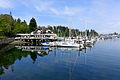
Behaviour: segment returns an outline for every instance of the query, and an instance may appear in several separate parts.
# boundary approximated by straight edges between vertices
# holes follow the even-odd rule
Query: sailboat
[[[80,49],[84,48],[83,44],[82,43],[78,43],[77,44],[76,39],[71,39],[71,37],[67,38],[69,39],[65,39],[57,43],[58,46],[61,47],[73,47],[82,48]],[[70,33],[70,31],[68,32]],[[71,34],[69,34],[69,35],[70,35]]]
[[[79,44],[73,41],[62,41],[58,43],[58,46],[61,47],[76,47],[83,48],[83,45],[81,44]]]

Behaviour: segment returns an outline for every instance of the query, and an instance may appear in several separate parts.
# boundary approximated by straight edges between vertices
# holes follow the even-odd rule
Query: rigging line
[[[77,61],[78,55],[75,59],[72,70],[73,73],[73,71]]]
[[[72,76],[71,76],[74,69],[75,65],[77,61],[78,55],[75,59],[73,66],[73,68],[71,65],[71,69],[70,73],[71,71],[70,80],[72,79]]]

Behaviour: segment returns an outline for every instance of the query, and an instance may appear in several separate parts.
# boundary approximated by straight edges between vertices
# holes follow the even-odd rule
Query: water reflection
[[[47,47],[39,46],[15,46],[16,48],[22,50],[23,51],[36,52],[38,53],[36,54],[40,54],[38,55],[42,56],[48,55],[49,51],[51,51],[53,49],[51,47]]]
[[[19,61],[23,58],[28,58],[29,56],[32,60],[33,65],[35,63],[37,58],[39,57],[43,57],[47,55],[52,51],[52,52],[54,55],[55,57],[57,53],[57,51],[60,51],[62,54],[63,56],[63,52],[68,53],[70,52],[70,55],[73,55],[71,52],[77,51],[78,52],[77,57],[79,57],[81,53],[81,52],[82,51],[77,48],[66,48],[58,47],[60,48],[54,47],[49,47],[39,46],[35,46],[28,44],[27,45],[25,44],[21,45],[18,45],[13,48],[4,52],[6,53],[0,56],[0,75],[5,74],[6,70],[10,69],[13,73],[14,69],[14,65],[16,60],[20,60]],[[85,51],[86,54],[86,48],[84,49]],[[75,61],[75,63],[77,59],[76,57]]]
[[[25,58],[29,56],[30,56],[30,57],[32,60],[34,64],[37,58],[37,56],[41,56],[42,57],[46,55],[48,55],[51,50],[51,48],[47,47],[33,46],[15,46],[15,48],[11,48],[13,49],[7,51],[2,55],[0,57],[0,75],[4,74],[6,69],[9,69],[11,66],[11,71],[14,71],[14,69],[12,65],[14,64],[16,60],[22,60],[20,59]]]
[[[12,49],[8,51],[4,53],[6,54],[0,56],[0,75],[4,74],[6,69],[10,69],[8,68],[14,64],[16,60],[21,60],[22,57],[26,57],[30,54],[32,53],[28,52],[23,52],[19,50],[18,50],[15,48]],[[14,71],[13,67],[11,67],[11,70]]]

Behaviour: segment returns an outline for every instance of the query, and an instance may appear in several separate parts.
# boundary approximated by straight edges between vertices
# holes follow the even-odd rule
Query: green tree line
[[[82,36],[82,37],[86,36],[90,37],[94,36],[98,36],[98,34],[95,30],[91,29],[90,30],[88,29],[84,31],[80,31],[79,29],[69,29],[68,27],[64,26],[48,26],[48,30],[49,28],[51,30],[59,36],[61,37],[65,37],[63,36],[67,37],[72,36],[70,37]]]
[[[29,33],[37,28],[37,24],[35,18],[32,18],[30,21],[29,26],[24,19],[24,21],[20,21],[22,20],[20,18],[16,19],[14,19],[11,15],[7,14],[1,14],[0,17],[0,36],[13,37],[17,35],[15,34],[22,33]]]

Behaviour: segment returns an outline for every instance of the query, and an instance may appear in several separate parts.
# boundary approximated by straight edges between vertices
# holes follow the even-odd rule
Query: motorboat
[[[43,47],[44,46],[50,46],[49,42],[50,43],[49,41],[45,41],[41,43]]]

